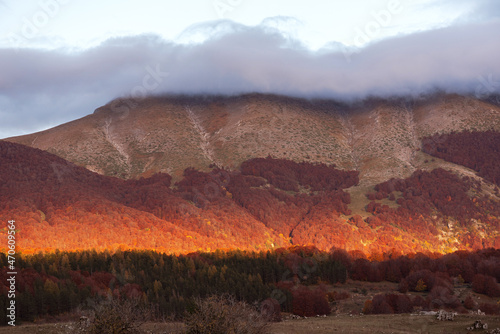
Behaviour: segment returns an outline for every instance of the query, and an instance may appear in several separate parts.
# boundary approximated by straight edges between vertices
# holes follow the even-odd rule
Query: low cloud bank
[[[248,27],[228,21],[219,21],[192,27],[188,34],[210,34],[210,38],[199,44],[176,44],[151,35],[112,39],[95,48],[79,52],[60,50],[46,51],[27,49],[0,49],[0,116],[4,120],[0,126],[0,137],[29,132],[61,123],[89,114],[96,108],[116,97],[127,95],[137,97],[149,94],[177,93],[184,94],[236,94],[252,92],[271,93],[310,98],[331,98],[343,100],[361,99],[370,96],[416,95],[439,90],[450,93],[473,94],[480,97],[500,93],[500,21],[495,20],[485,23],[466,24],[389,39],[368,45],[362,49],[352,49],[337,43],[314,52],[309,50],[298,41],[267,26]]]

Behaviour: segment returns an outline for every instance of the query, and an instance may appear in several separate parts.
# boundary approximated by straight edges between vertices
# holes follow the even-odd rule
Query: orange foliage
[[[459,220],[465,229],[473,219],[487,222],[485,230],[480,233],[470,229],[458,236],[464,249],[475,249],[497,245],[500,237],[488,232],[500,228],[500,207],[486,198],[471,198],[468,194],[479,186],[471,180],[459,178],[452,173],[442,170],[427,172],[418,171],[405,180],[390,180],[375,186],[377,191],[367,209],[372,215],[364,219],[358,215],[347,218],[351,213],[349,206],[351,199],[346,189],[358,183],[358,172],[341,170],[322,164],[298,163],[282,159],[253,159],[243,163],[240,171],[228,171],[217,167],[208,173],[187,168],[182,179],[172,187],[170,175],[161,173],[137,180],[125,180],[99,175],[77,166],[47,152],[7,142],[0,142],[0,217],[1,221],[16,220],[18,250],[26,253],[42,251],[94,249],[98,250],[149,249],[170,253],[185,253],[202,250],[233,249],[262,250],[294,245],[312,245],[321,251],[335,247],[358,252],[350,254],[356,258],[369,258],[375,261],[384,261],[393,254],[406,254],[416,251],[425,252],[443,250],[445,241],[439,239],[436,226],[439,220],[451,217]],[[376,202],[380,198],[395,198],[394,192],[401,192],[397,210]],[[304,247],[303,252],[315,251]],[[0,235],[7,233],[3,228]]]

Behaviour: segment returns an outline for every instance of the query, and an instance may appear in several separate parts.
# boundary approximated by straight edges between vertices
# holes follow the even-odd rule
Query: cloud
[[[277,18],[275,23],[268,19],[263,25],[251,27],[227,21],[218,21],[194,26],[184,33],[186,37],[198,36],[204,41],[196,44],[176,44],[151,35],[112,39],[92,49],[76,52],[66,50],[0,49],[0,116],[3,120],[0,125],[0,138],[41,129],[84,116],[114,98],[125,95],[140,96],[144,94],[180,93],[195,94],[236,94],[250,92],[272,93],[311,98],[319,97],[345,100],[360,99],[373,95],[380,96],[413,95],[431,92],[437,89],[448,92],[477,94],[498,93],[500,89],[500,21],[491,20],[486,23],[469,23],[385,40],[371,44],[362,49],[350,49],[338,43],[331,43],[329,48],[312,51],[290,35],[284,35],[277,27],[288,22],[287,18]],[[485,5],[495,5],[486,1]]]
[[[471,13],[467,16],[470,21],[483,22],[487,20],[496,19],[500,18],[500,2],[496,0],[477,0],[479,1],[474,1],[474,5],[472,6]],[[466,2],[468,0],[461,0],[462,2]],[[447,0],[451,3],[453,0]],[[454,6],[457,2],[453,2]]]

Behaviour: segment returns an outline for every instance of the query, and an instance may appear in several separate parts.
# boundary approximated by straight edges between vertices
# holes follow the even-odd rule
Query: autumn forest
[[[327,291],[326,285],[342,284],[347,280],[398,283],[398,293],[377,295],[365,304],[364,313],[406,313],[417,307],[422,309],[447,308],[461,311],[478,307],[453,295],[452,286],[458,282],[469,285],[477,293],[500,298],[500,207],[498,203],[500,180],[500,133],[494,131],[478,132],[465,131],[423,138],[421,150],[429,155],[429,164],[436,158],[469,168],[471,173],[465,176],[445,168],[416,170],[407,178],[393,178],[378,184],[362,195],[368,203],[361,211],[352,209],[352,200],[360,181],[358,171],[337,169],[335,165],[294,161],[269,156],[247,160],[236,170],[213,166],[204,171],[188,167],[177,181],[167,173],[158,173],[148,178],[126,180],[99,175],[47,152],[8,142],[0,142],[0,219],[5,222],[15,219],[16,224],[19,318],[25,321],[62,314],[82,305],[110,297],[138,300],[149,307],[156,318],[182,318],[197,297],[228,293],[249,303],[258,303],[269,298],[279,301],[281,309],[299,315],[330,314],[329,304],[346,297]],[[4,242],[0,256],[0,309],[5,310],[7,299],[7,248]],[[427,291],[427,298],[411,298],[405,295],[406,291]],[[479,306],[492,315],[500,312],[498,304]],[[0,233],[5,240],[8,228],[2,228]],[[0,324],[5,325],[6,317],[2,314]]]

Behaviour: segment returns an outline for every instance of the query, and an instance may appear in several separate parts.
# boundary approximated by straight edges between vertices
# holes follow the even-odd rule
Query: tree
[[[47,279],[44,284],[45,304],[48,309],[49,314],[54,315],[58,314],[59,312],[59,307],[60,291],[58,286],[57,283],[56,283],[49,279]]]
[[[93,315],[90,320],[89,326],[87,329],[88,333],[95,334],[134,334],[139,332],[139,328],[147,319],[147,313],[139,307],[137,300],[134,301],[130,300],[124,302],[120,302],[116,300],[109,300],[94,306]]]
[[[331,311],[326,294],[325,288],[321,286],[313,290],[305,286],[300,285],[292,291],[292,312],[297,315],[302,316],[306,316],[325,315],[330,314]]]
[[[420,292],[426,291],[427,290],[427,286],[424,281],[423,279],[419,279],[415,287],[415,291]]]

